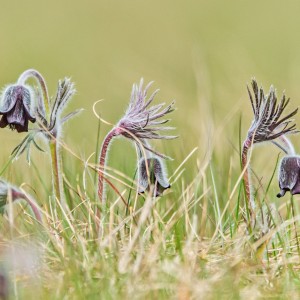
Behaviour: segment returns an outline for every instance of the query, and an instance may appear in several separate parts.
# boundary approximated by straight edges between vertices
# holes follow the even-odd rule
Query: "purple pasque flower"
[[[153,195],[156,197],[162,195],[163,191],[171,187],[166,174],[165,168],[162,161],[159,157],[151,157],[147,158],[140,158],[138,165],[138,193],[143,193],[146,191],[151,191],[151,185],[153,188]]]
[[[168,157],[155,151],[149,144],[150,140],[157,139],[173,139],[178,136],[166,135],[160,132],[174,129],[171,127],[162,126],[170,120],[163,118],[174,110],[174,101],[169,105],[165,106],[165,103],[150,106],[159,90],[154,91],[148,98],[147,94],[152,82],[150,82],[144,89],[143,84],[143,79],[141,79],[139,85],[134,84],[132,90],[129,105],[124,115],[105,137],[101,147],[99,158],[98,185],[98,192],[99,198],[103,203],[105,202],[104,185],[104,173],[107,161],[108,151],[110,144],[114,138],[121,135],[135,142],[138,148],[138,151],[146,150],[158,157],[166,158]],[[146,190],[147,186],[144,181],[143,185]]]
[[[271,86],[268,94],[266,96],[262,87],[259,88],[255,79],[253,79],[251,83],[253,95],[248,86],[247,88],[252,107],[254,118],[248,131],[242,149],[242,155],[241,159],[243,172],[243,177],[245,188],[245,194],[249,209],[251,219],[250,224],[255,224],[256,213],[255,200],[252,191],[250,181],[250,167],[248,159],[248,150],[255,144],[268,141],[272,142],[278,146],[287,153],[292,152],[293,148],[287,140],[285,136],[287,134],[291,134],[298,133],[296,126],[291,118],[297,113],[298,109],[294,109],[291,113],[285,114],[284,113],[290,100],[283,95],[280,101],[278,101],[275,89]],[[284,146],[282,146],[274,140],[277,139],[284,143]]]
[[[292,156],[285,156],[281,161],[279,169],[279,179],[278,177],[279,183],[280,191],[277,195],[278,198],[283,197],[288,190],[292,195],[299,194],[300,194],[300,156],[294,155],[290,155]]]
[[[9,85],[4,91],[1,96],[0,103],[0,115],[2,115],[0,122],[0,127],[3,128],[7,126],[12,130],[16,129],[18,133],[19,132],[28,132],[28,125],[29,121],[35,123],[36,119],[33,113],[34,107],[33,98],[34,98],[32,89],[28,86],[24,85]]]
[[[251,83],[253,91],[254,97],[253,101],[253,96],[248,86],[247,85],[248,92],[252,107],[254,115],[254,119],[248,131],[248,142],[253,140],[253,144],[266,141],[271,141],[285,134],[290,134],[297,133],[296,126],[295,124],[290,124],[294,121],[290,118],[297,114],[298,108],[294,110],[286,115],[283,114],[290,100],[286,98],[284,94],[278,104],[276,92],[273,86],[270,87],[269,94],[265,95],[262,87],[259,88],[257,83],[254,78]]]
[[[70,113],[65,116],[61,116],[63,111],[76,91],[73,82],[68,78],[64,78],[63,80],[59,80],[57,90],[56,96],[53,102],[49,108],[51,110],[47,113],[45,107],[45,103],[47,103],[40,92],[37,90],[35,95],[37,100],[36,101],[36,106],[35,111],[38,122],[37,127],[32,129],[31,131],[23,140],[13,151],[12,154],[14,157],[18,157],[25,151],[27,151],[27,160],[30,161],[30,147],[32,143],[38,150],[43,151],[38,145],[35,141],[36,137],[41,136],[45,137],[49,141],[57,139],[62,129],[62,125],[71,118],[80,112],[82,110],[76,110]]]
[[[166,107],[164,102],[156,105],[150,106],[159,90],[155,90],[148,98],[147,95],[148,91],[153,82],[151,82],[143,89],[143,79],[141,79],[139,85],[135,84],[133,85],[129,105],[124,115],[118,123],[119,133],[120,134],[130,139],[134,139],[134,137],[140,140],[145,149],[161,156],[164,156],[155,152],[144,143],[143,140],[162,139],[172,139],[177,138],[177,136],[160,134],[160,132],[174,129],[173,127],[161,126],[169,121],[169,119],[161,119],[174,110],[175,100],[168,105]]]

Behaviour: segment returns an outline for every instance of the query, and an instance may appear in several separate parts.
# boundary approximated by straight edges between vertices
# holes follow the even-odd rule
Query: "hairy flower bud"
[[[292,195],[299,194],[300,194],[300,156],[287,156],[282,159],[279,170],[279,181],[280,193],[276,194],[278,198],[283,197],[287,191],[290,191]]]
[[[290,99],[283,94],[282,98],[278,102],[276,91],[272,85],[268,94],[269,95],[265,95],[263,88],[260,88],[254,78],[252,81],[253,96],[248,86],[248,92],[254,115],[254,119],[248,131],[248,143],[258,143],[268,141],[272,141],[286,134],[293,134],[298,132],[292,118],[298,111],[298,107],[288,114],[285,114],[286,108],[289,103]]]
[[[30,87],[23,85],[11,85],[5,89],[1,97],[0,104],[0,115],[3,115],[0,122],[0,127],[3,128],[9,126],[11,130],[15,129],[19,132],[28,132],[28,125],[29,121],[35,122],[35,118],[32,111],[33,103],[33,93]]]
[[[155,197],[160,196],[164,190],[170,188],[170,185],[166,176],[162,160],[157,157],[146,158],[148,159],[143,158],[139,160],[139,188],[138,192],[143,193],[150,190],[150,185],[154,185],[154,193]]]

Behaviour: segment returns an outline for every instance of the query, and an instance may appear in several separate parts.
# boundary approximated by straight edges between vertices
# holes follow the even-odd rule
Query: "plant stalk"
[[[283,135],[278,138],[282,141],[286,148],[288,153],[286,153],[290,155],[294,155],[296,154],[295,149],[293,145],[289,139],[284,135]]]
[[[98,196],[101,203],[104,204],[106,199],[105,200],[104,187],[104,173],[106,165],[107,156],[110,143],[115,136],[118,135],[118,130],[117,128],[113,128],[106,136],[102,144],[99,158],[99,162],[98,181]]]
[[[50,113],[50,100],[46,83],[43,77],[37,70],[33,69],[28,69],[21,74],[18,79],[18,84],[23,84],[31,77],[35,79],[38,83],[42,93],[42,98],[44,103],[46,115],[47,117]]]
[[[51,161],[52,165],[52,175],[53,189],[53,193],[56,199],[59,199],[60,203],[64,204],[65,202],[64,201],[63,182],[61,169],[61,165],[59,145],[56,138],[52,137],[49,144],[50,144]]]
[[[248,152],[252,145],[252,142],[250,138],[247,138],[244,143],[243,145],[242,152],[242,158],[241,160],[243,172],[243,178],[245,190],[246,199],[248,208],[250,213],[250,217],[251,225],[254,225],[255,219],[254,201],[251,189],[250,182],[250,166],[248,162]]]
[[[22,199],[26,201],[30,206],[34,214],[37,221],[41,223],[42,223],[42,218],[40,210],[38,206],[32,198],[24,193],[19,191],[14,191],[16,190],[12,191],[13,197],[13,198],[17,199]]]

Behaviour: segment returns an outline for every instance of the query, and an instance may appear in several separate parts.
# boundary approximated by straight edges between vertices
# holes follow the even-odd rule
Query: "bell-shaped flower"
[[[11,85],[6,88],[1,96],[0,103],[0,115],[3,115],[0,121],[0,127],[3,128],[8,126],[13,130],[15,129],[19,132],[28,132],[28,125],[29,121],[35,122],[36,120],[33,114],[33,92],[29,86],[23,85]]]
[[[167,177],[163,163],[161,159],[157,157],[146,158],[141,158],[139,162],[138,173],[139,171],[138,184],[138,193],[143,193],[146,191],[150,191],[153,187],[153,195],[156,197],[162,195],[163,191],[171,187]]]
[[[288,190],[292,195],[299,194],[300,194],[300,156],[292,155],[294,156],[286,156],[282,159],[279,170],[279,176],[278,180],[279,180],[280,193],[276,194],[278,198],[283,197]]]

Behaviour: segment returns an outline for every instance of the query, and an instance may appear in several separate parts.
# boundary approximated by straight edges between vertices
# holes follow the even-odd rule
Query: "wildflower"
[[[1,97],[0,106],[0,114],[3,115],[0,122],[0,127],[3,128],[9,126],[12,130],[16,129],[18,133],[19,132],[28,132],[28,124],[30,120],[33,124],[36,120],[33,114],[33,93],[30,87],[23,85],[17,85],[9,85],[4,91]]]
[[[286,147],[293,151],[293,148],[285,136],[287,134],[293,134],[298,132],[295,124],[291,124],[293,120],[291,118],[297,113],[298,108],[283,116],[283,114],[290,100],[283,95],[279,103],[277,97],[275,89],[271,86],[268,95],[265,95],[263,89],[258,87],[257,81],[253,79],[251,84],[253,91],[253,96],[248,86],[247,88],[252,108],[254,114],[254,118],[249,129],[245,140],[243,144],[241,162],[242,160],[242,167],[244,171],[243,178],[245,186],[245,192],[251,219],[251,224],[253,225],[255,221],[255,202],[252,193],[250,182],[250,167],[248,161],[248,152],[252,145],[263,142],[270,141],[277,145],[286,152],[290,152],[284,148]],[[284,146],[280,146],[274,139],[280,139],[284,144]]]
[[[113,138],[121,135],[135,142],[140,151],[144,149],[157,156],[164,158],[166,158],[166,156],[155,151],[148,142],[154,139],[174,139],[176,136],[162,134],[161,132],[175,129],[171,127],[161,126],[170,120],[163,118],[174,110],[174,101],[167,106],[163,103],[151,106],[152,103],[158,91],[159,90],[154,91],[148,98],[147,94],[152,82],[151,82],[143,89],[143,79],[141,79],[140,84],[134,84],[132,90],[129,105],[124,115],[113,129],[106,136],[102,144],[99,160],[100,167],[98,181],[98,194],[100,199],[104,202],[103,192],[104,188],[104,179],[103,174],[106,164],[108,148]]]
[[[45,137],[47,141],[55,143],[58,148],[60,143],[56,143],[56,140],[59,139],[59,134],[64,123],[77,114],[82,110],[80,109],[72,112],[63,117],[61,115],[62,112],[75,92],[74,84],[70,80],[68,77],[63,80],[59,80],[58,84],[57,93],[54,101],[51,107],[48,112],[45,107],[48,102],[40,93],[39,91],[36,92],[37,104],[35,109],[36,117],[38,121],[38,126],[31,129],[31,131],[15,149],[13,150],[12,155],[16,158],[20,156],[26,149],[27,153],[27,160],[30,161],[30,147],[32,143],[38,150],[43,151],[34,140],[39,135]],[[43,86],[46,87],[46,83],[44,82]],[[40,78],[44,79],[40,74]],[[59,152],[58,150],[52,153]]]
[[[138,192],[143,193],[150,190],[150,185],[154,185],[154,193],[155,197],[159,196],[167,189],[171,187],[166,176],[166,173],[162,161],[157,157],[146,158],[141,158],[139,162],[139,180],[138,184],[139,188]]]
[[[60,134],[63,124],[82,110],[74,111],[65,116],[61,116],[63,111],[76,91],[73,83],[69,78],[65,78],[59,81],[56,96],[54,101],[50,101],[47,84],[43,76],[36,70],[30,69],[23,72],[19,77],[16,84],[8,87],[3,94],[0,103],[0,112],[3,116],[0,122],[0,128],[9,125],[11,129],[15,129],[19,132],[28,131],[28,121],[34,122],[38,119],[37,126],[33,127],[20,144],[13,150],[12,154],[13,158],[19,157],[23,152],[27,151],[27,159],[30,163],[30,145],[35,146],[38,150],[43,151],[35,141],[36,137],[44,137],[49,145],[51,154],[53,186],[55,196],[63,202],[63,186],[60,153],[60,142],[61,144]],[[33,89],[25,83],[30,79],[35,80],[38,86]]]
[[[283,197],[287,191],[290,191],[292,195],[299,194],[300,194],[300,156],[299,156],[293,155],[295,156],[286,156],[282,159],[279,170],[279,181],[280,193],[276,194],[278,198]]]

